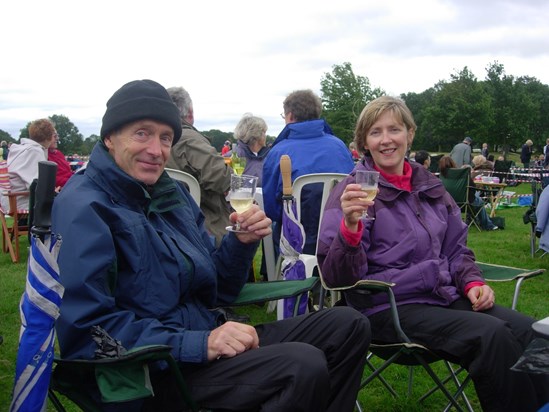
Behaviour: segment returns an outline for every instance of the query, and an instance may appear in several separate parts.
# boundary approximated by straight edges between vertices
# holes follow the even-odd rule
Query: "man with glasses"
[[[326,121],[320,118],[322,107],[321,99],[310,90],[298,90],[289,94],[283,102],[284,111],[280,115],[285,121],[286,125],[273,144],[265,160],[263,168],[263,191],[265,211],[273,221],[273,237],[277,245],[280,237],[280,228],[282,217],[282,186],[279,165],[281,155],[286,154],[290,156],[292,163],[292,181],[304,174],[328,172],[337,173],[348,173],[354,169],[354,163],[350,152],[342,140],[335,136]],[[303,252],[309,254],[314,254],[316,250],[316,241],[320,216],[321,189],[315,188],[305,188],[302,197],[302,209],[303,223],[306,234],[306,240]]]

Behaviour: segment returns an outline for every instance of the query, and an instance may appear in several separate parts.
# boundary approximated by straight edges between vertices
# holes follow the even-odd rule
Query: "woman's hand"
[[[350,230],[356,232],[358,229],[358,222],[360,221],[363,211],[374,204],[374,200],[365,200],[365,192],[361,190],[361,185],[352,182],[351,184],[347,185],[340,198],[342,211],[343,211],[346,227]]]
[[[252,207],[244,212],[239,214],[235,212],[231,213],[230,220],[233,223],[239,222],[242,230],[246,230],[249,232],[243,233],[234,233],[242,243],[252,243],[258,241],[272,233],[271,227],[272,219],[267,218],[264,212],[257,205],[253,205]]]
[[[467,296],[471,303],[474,311],[483,311],[489,309],[493,307],[495,302],[495,293],[490,287],[486,285],[480,286],[474,286],[468,291]]]

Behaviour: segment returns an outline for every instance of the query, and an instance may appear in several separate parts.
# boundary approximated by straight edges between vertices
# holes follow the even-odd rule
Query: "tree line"
[[[478,80],[467,66],[451,75],[449,80],[440,81],[430,88],[420,93],[405,93],[400,95],[413,113],[417,126],[414,148],[437,152],[446,152],[468,135],[472,137],[476,147],[485,142],[489,144],[491,152],[497,151],[505,153],[519,150],[527,139],[531,139],[539,152],[549,137],[549,86],[532,77],[526,76],[517,77],[506,74],[503,65],[496,61],[487,65],[485,80]],[[347,62],[340,65],[334,65],[331,72],[324,73],[320,81],[320,94],[323,104],[323,116],[338,137],[348,144],[353,140],[355,123],[364,106],[370,101],[386,93],[382,88],[372,87],[368,78],[354,73],[351,63]],[[94,134],[84,139],[76,126],[65,115],[54,115],[49,118],[55,123],[60,138],[59,149],[66,154],[88,155],[100,137]],[[226,140],[234,141],[233,133],[213,129],[201,132],[209,137],[214,147],[219,151]],[[17,141],[0,129],[0,140]],[[28,137],[29,122],[20,132],[20,137]],[[274,136],[268,136],[268,141],[274,140]]]
[[[517,77],[506,74],[503,65],[495,61],[487,66],[485,79],[480,82],[466,66],[451,76],[450,80],[440,81],[430,88],[420,93],[406,93],[400,95],[412,112],[418,127],[413,145],[415,149],[422,149],[434,152],[447,152],[457,143],[461,142],[466,136],[470,136],[478,148],[484,142],[488,143],[491,150],[505,153],[519,150],[528,138],[534,142],[536,150],[540,151],[549,137],[549,86],[532,77],[526,76]],[[350,62],[339,65],[334,65],[331,73],[326,73],[321,80],[321,94],[323,101],[325,118],[332,127],[335,134],[348,143],[353,139],[354,126],[362,108],[371,100],[386,93],[380,88],[372,88],[367,77],[354,74]]]

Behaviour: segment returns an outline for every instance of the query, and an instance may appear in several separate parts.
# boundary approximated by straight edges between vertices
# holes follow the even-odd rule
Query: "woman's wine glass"
[[[375,171],[361,170],[356,170],[356,183],[361,185],[361,190],[365,192],[366,196],[361,200],[374,200],[377,194],[378,188],[379,172]],[[367,210],[368,209],[364,209],[362,213],[362,219],[367,220],[375,220],[375,218],[368,215]]]

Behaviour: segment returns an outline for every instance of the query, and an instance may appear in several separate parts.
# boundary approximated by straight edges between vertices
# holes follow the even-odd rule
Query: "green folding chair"
[[[52,375],[48,395],[51,403],[58,412],[65,412],[66,410],[57,394],[62,394],[84,411],[98,412],[102,410],[101,402],[90,395],[90,391],[85,389],[92,384],[98,388],[103,402],[122,402],[149,397],[153,395],[149,372],[149,366],[157,362],[166,362],[173,379],[187,410],[198,411],[199,407],[194,401],[185,383],[184,378],[176,362],[170,353],[171,347],[164,345],[152,345],[132,349],[120,357],[94,360],[71,360],[55,359],[55,365]],[[245,284],[237,299],[231,306],[244,306],[257,303],[293,297],[297,297],[293,314],[297,313],[299,298],[302,294],[310,293],[319,281],[319,277],[312,277],[304,280],[260,282]]]
[[[475,208],[469,200],[471,191],[475,191],[476,187],[469,186],[470,178],[470,168],[452,168],[447,170],[447,176],[439,175],[440,179],[448,193],[450,194],[464,215],[464,221],[469,220],[468,226],[474,225],[480,231],[482,230],[477,222],[477,218],[481,211],[480,207],[475,210]]]
[[[521,286],[524,280],[538,276],[545,272],[545,269],[526,269],[500,265],[476,262],[482,271],[484,277],[487,281],[496,282],[505,282],[516,281],[511,309],[516,310],[518,300]]]

